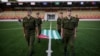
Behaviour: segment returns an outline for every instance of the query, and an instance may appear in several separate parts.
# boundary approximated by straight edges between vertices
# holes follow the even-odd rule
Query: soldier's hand
[[[74,39],[76,39],[76,34],[74,34]]]
[[[40,35],[36,34],[36,38],[37,37]]]
[[[25,33],[24,36],[25,38]]]
[[[76,38],[76,34],[77,28],[75,28],[74,35],[75,40]]]
[[[61,38],[63,38],[63,34],[61,32]]]

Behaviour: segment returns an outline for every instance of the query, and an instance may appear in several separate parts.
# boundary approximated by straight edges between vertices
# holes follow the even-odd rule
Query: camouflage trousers
[[[61,35],[61,29],[57,29],[59,34]]]
[[[25,35],[26,40],[28,44],[28,53],[29,51],[28,55],[31,56],[32,56],[32,54],[34,51],[34,46],[35,36],[35,32],[33,31],[27,31]]]
[[[63,35],[64,45],[64,53],[68,55],[69,55],[68,50],[68,44],[70,47],[69,46],[70,51],[70,54],[71,56],[75,56],[75,52],[74,45],[75,39],[74,34],[69,35],[71,34],[65,34]]]
[[[41,32],[41,27],[42,26],[38,27],[39,33],[40,36]],[[40,38],[38,38],[38,43],[40,43]]]

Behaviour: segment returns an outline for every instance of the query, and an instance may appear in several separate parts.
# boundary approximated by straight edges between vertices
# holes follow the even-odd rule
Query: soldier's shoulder
[[[67,17],[62,17],[64,18],[60,20],[63,22],[67,20]]]
[[[76,19],[76,17],[72,16],[71,15],[72,19]]]
[[[26,20],[27,18],[28,17],[23,17],[23,20]]]
[[[32,19],[35,19],[35,17],[31,16]]]
[[[62,19],[65,20],[68,18],[68,17],[67,16]]]
[[[71,16],[71,18],[76,18],[73,16]]]
[[[36,18],[32,16],[31,15],[31,20],[36,20]]]
[[[28,18],[26,17],[26,16],[22,18],[24,19]]]
[[[72,19],[73,17],[73,21],[77,21],[75,22],[79,21],[79,19],[73,16]]]

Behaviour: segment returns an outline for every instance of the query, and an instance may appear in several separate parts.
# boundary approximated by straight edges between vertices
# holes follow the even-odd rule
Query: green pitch
[[[20,23],[16,22],[0,22],[0,56],[27,56],[28,48],[27,44],[26,43],[25,39],[23,35],[23,31],[22,26]],[[100,22],[99,21],[95,22],[97,21],[82,21],[84,22],[79,22],[79,25],[77,33],[77,37],[75,43],[75,50],[76,56],[100,56],[100,24],[99,26]],[[34,45],[35,45],[35,56],[47,56],[46,50],[48,49],[48,40],[46,39],[42,39],[40,44],[39,42],[38,44],[37,40],[37,38]],[[52,40],[52,49],[53,51],[52,56],[63,56],[63,43],[62,45],[61,40]],[[44,22],[43,25],[42,29],[49,29],[49,22]],[[56,29],[56,22],[51,22],[53,23],[52,28],[52,29]]]

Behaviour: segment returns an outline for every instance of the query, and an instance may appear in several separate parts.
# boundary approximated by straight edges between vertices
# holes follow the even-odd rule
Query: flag
[[[48,36],[41,34],[37,37],[42,38],[48,38]]]
[[[61,39],[61,37],[57,30],[48,30],[44,29],[43,31],[42,29],[40,36],[39,34],[39,38],[43,38],[50,39],[48,38],[53,39]]]

